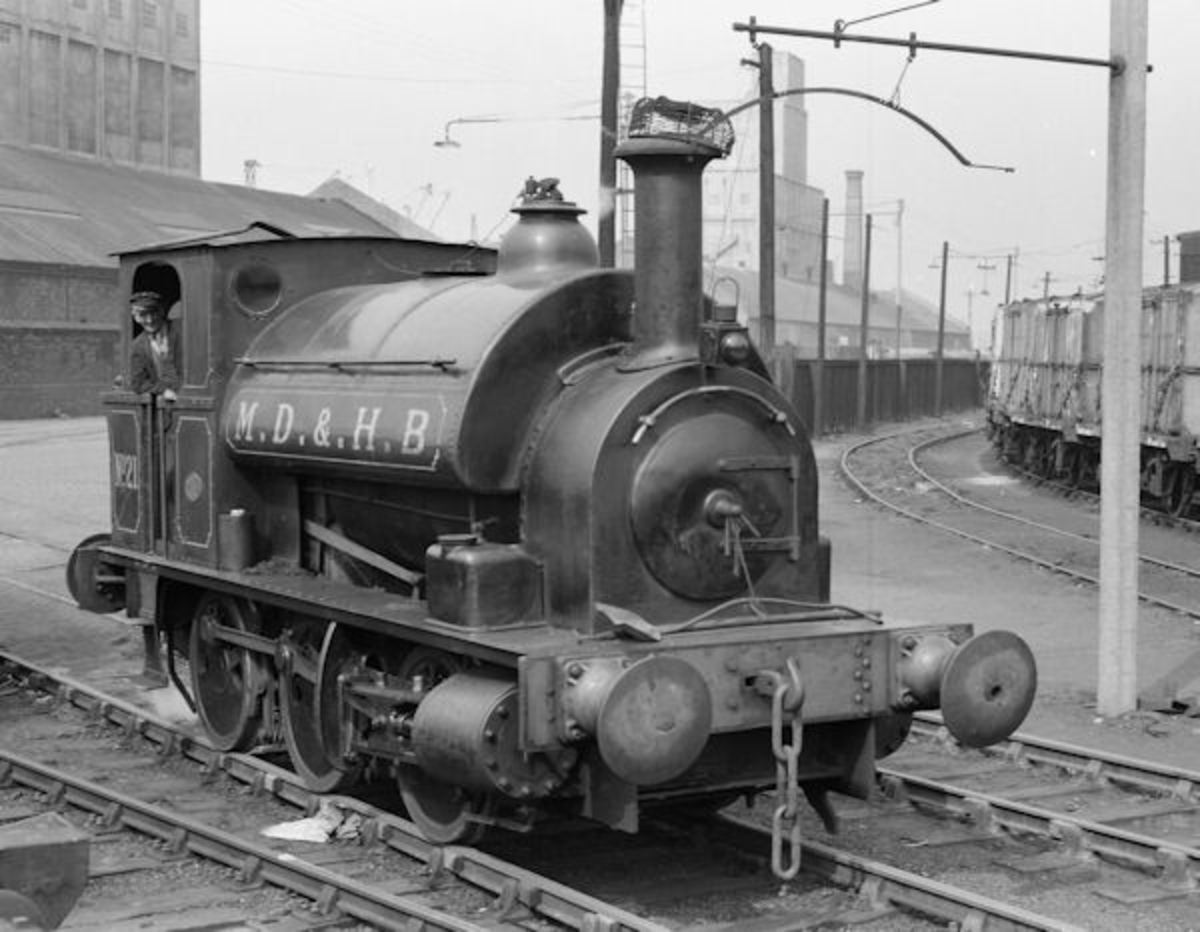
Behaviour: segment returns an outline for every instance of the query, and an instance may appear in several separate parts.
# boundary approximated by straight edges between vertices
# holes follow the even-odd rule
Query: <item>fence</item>
[[[776,356],[774,366],[779,382],[814,435],[863,428],[874,423],[900,421],[982,407],[986,397],[990,363],[982,359],[943,359],[941,411],[937,405],[937,363],[935,359],[867,360],[865,424],[859,424],[859,361],[846,359],[825,360],[824,365],[821,424],[814,424],[816,361],[808,359],[789,359],[785,356]]]

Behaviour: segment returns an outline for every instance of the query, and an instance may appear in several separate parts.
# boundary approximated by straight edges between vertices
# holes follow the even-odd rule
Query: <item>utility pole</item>
[[[816,365],[813,375],[813,419],[812,432],[814,436],[818,436],[823,432],[824,420],[824,399],[827,315],[827,288],[829,200],[826,196],[822,205],[820,255]]]
[[[935,366],[935,397],[934,410],[935,416],[941,416],[943,407],[944,351],[944,345],[946,310],[947,277],[949,251],[948,241],[944,241],[942,249],[938,331]]]
[[[902,222],[904,207],[904,199],[898,199],[896,217],[897,263],[895,297],[896,307],[896,356],[898,387],[897,396],[904,408],[897,407],[897,412],[906,418],[909,412],[906,402],[908,397],[906,381],[906,366],[902,356],[903,308],[902,276],[903,260],[903,231]]]
[[[774,102],[772,48],[769,44],[761,42],[758,46],[759,90],[759,266],[759,313],[760,319],[759,350],[768,357],[774,349],[775,335],[775,209]]]
[[[604,0],[604,30],[599,158],[599,215],[597,220],[598,246],[601,267],[610,268],[615,265],[615,227],[617,168],[614,153],[616,144],[620,78],[619,32],[623,0]]]
[[[872,216],[869,212],[865,217],[865,222],[861,301],[860,343],[857,376],[857,402],[856,425],[860,430],[867,424],[868,367],[869,314],[870,292],[870,266],[872,231]]]
[[[897,239],[897,267],[895,293],[896,317],[896,354],[899,359],[902,340],[902,247],[903,242],[902,229],[902,221],[904,206],[904,199],[899,199],[897,203],[896,223]]]
[[[968,334],[971,346],[975,349],[974,316],[973,307],[975,292],[974,284],[970,284],[965,292],[967,300]]]
[[[1103,325],[1104,366],[1101,387],[1104,404],[1104,428],[1101,445],[1101,533],[1097,711],[1106,718],[1134,711],[1137,702],[1138,546],[1139,521],[1140,399],[1143,226],[1145,172],[1148,0],[1110,0],[1110,58],[1123,66],[1110,72],[1105,265],[1105,309]]]

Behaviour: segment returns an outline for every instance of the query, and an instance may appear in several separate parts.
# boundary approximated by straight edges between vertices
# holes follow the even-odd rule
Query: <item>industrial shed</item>
[[[906,290],[901,295],[901,311],[898,322],[895,292],[872,292],[868,306],[868,355],[872,358],[895,358],[898,329],[900,355],[907,358],[929,357],[936,351],[938,335],[938,307]],[[817,357],[820,291],[817,282],[804,282],[780,277],[776,279],[775,337],[777,345],[790,344],[801,358]],[[826,358],[858,358],[862,333],[862,297],[859,291],[830,281],[826,295]],[[735,283],[739,299],[739,315],[754,335],[759,332],[759,286],[757,270],[718,268],[713,277],[714,284],[725,278]],[[971,356],[972,349],[969,328],[959,320],[946,316],[942,348],[947,356]],[[716,285],[718,299],[725,287]]]

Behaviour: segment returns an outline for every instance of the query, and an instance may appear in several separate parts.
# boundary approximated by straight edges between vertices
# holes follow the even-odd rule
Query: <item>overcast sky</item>
[[[208,180],[240,182],[245,159],[258,159],[260,187],[305,194],[334,172],[448,239],[484,238],[509,222],[508,210],[526,175],[558,176],[567,195],[596,215],[598,159],[599,112],[603,9],[601,0],[202,0],[203,172]],[[1057,294],[1097,284],[1103,254],[1108,76],[1104,69],[922,51],[906,69],[906,50],[776,37],[767,40],[805,60],[809,86],[839,86],[891,99],[930,123],[973,162],[1013,166],[1014,174],[963,168],[934,138],[887,109],[842,97],[809,97],[809,184],[823,189],[837,212],[844,202],[846,169],[862,169],[868,209],[876,213],[872,286],[894,287],[901,248],[903,285],[936,301],[940,274],[932,265],[946,239],[951,247],[949,298],[963,313],[969,291],[977,312],[1003,297],[1005,255],[1019,253],[1016,297],[1040,293],[1046,272]],[[739,62],[753,54],[748,38],[731,27],[754,16],[763,24],[819,30],[908,4],[911,0],[627,0],[627,14],[644,13],[648,93],[729,106],[751,95],[757,75]],[[1195,0],[1152,0],[1151,5],[1146,214],[1146,273],[1149,284],[1161,279],[1162,236],[1200,228],[1200,4]],[[1108,58],[1108,0],[942,0],[935,4],[850,27],[847,31],[956,43]],[[457,148],[434,147],[449,120],[497,116],[502,122],[452,125]],[[899,198],[905,203],[900,245],[894,213]]]

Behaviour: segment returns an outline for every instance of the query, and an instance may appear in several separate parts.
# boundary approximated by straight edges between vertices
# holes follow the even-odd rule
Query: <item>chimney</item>
[[[627,372],[699,357],[699,330],[704,299],[702,273],[702,173],[710,159],[724,157],[732,147],[733,132],[722,112],[660,97],[640,100],[633,108],[628,138],[617,147],[615,155],[629,164],[634,176],[635,234],[635,301],[633,343],[620,368]]]
[[[861,290],[863,274],[863,215],[862,170],[846,170],[846,196],[843,264],[843,285],[854,290]]]

